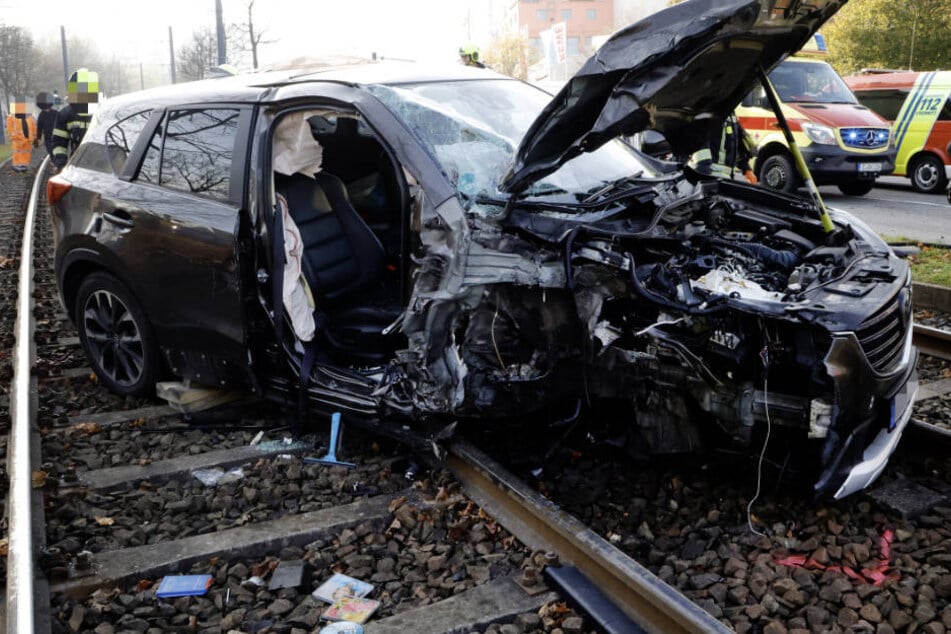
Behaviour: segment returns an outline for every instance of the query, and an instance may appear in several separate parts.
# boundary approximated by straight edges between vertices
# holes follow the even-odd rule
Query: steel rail
[[[9,494],[9,518],[6,599],[6,633],[11,634],[33,634],[35,629],[34,594],[34,542],[33,538],[31,440],[33,428],[33,401],[30,389],[34,353],[33,276],[33,231],[39,187],[48,162],[46,157],[40,166],[35,177],[25,216],[18,284],[17,311],[15,330],[16,343],[13,352],[13,375],[11,395],[11,426],[8,454]]]
[[[913,341],[921,353],[927,355],[947,360],[951,360],[951,332],[936,328],[919,324],[914,324]]]
[[[532,547],[554,552],[562,562],[576,566],[626,614],[647,631],[666,634],[680,632],[726,633],[732,631],[674,588],[670,586],[570,515],[533,490],[484,453],[467,443],[460,441],[451,444],[446,460],[448,466],[463,484],[467,493],[491,515],[524,543]]]

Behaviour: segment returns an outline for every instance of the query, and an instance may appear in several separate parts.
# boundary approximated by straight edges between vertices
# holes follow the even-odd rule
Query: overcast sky
[[[500,0],[275,0],[257,0],[255,7],[255,27],[265,29],[265,38],[276,41],[260,48],[262,66],[302,56],[317,56],[335,53],[368,56],[374,52],[387,57],[402,57],[420,60],[454,60],[459,46],[470,39],[483,46],[489,42],[490,24],[500,25],[502,17]],[[94,40],[108,59],[114,53],[131,61],[160,65],[168,65],[168,26],[172,27],[176,50],[189,41],[193,30],[202,26],[215,27],[215,0],[167,0],[145,3],[128,0],[45,0],[34,2],[23,0],[0,0],[0,20],[7,24],[27,27],[38,41],[59,41],[60,24],[65,26],[67,37],[78,36]],[[245,21],[247,0],[223,0],[225,23]]]

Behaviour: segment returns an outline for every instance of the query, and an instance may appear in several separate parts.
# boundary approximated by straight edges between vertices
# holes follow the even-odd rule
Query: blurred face
[[[67,88],[69,101],[78,112],[88,112],[94,109],[90,104],[96,104],[98,100],[99,87],[98,83],[98,73],[84,70],[80,70],[73,74],[70,78]]]
[[[25,101],[17,100],[10,103],[10,113],[17,115],[23,115],[27,114],[27,105]]]

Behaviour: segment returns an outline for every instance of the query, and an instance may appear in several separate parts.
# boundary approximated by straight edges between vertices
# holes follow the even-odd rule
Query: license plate
[[[858,163],[857,166],[859,172],[880,172],[882,169],[882,164],[879,162],[872,163]]]

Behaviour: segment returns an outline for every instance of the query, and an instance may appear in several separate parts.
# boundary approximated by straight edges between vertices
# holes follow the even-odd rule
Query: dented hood
[[[613,138],[652,128],[664,133],[676,155],[686,156],[707,144],[711,126],[719,125],[758,81],[758,68],[767,71],[801,47],[818,28],[848,0],[688,0],[650,16],[615,33],[546,106],[526,134],[500,187],[505,191],[518,193],[582,152],[591,152]]]

